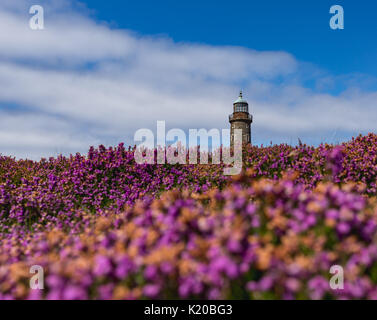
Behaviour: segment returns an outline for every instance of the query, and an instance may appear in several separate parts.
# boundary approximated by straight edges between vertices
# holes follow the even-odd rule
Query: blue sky
[[[310,1],[294,0],[284,1],[278,0],[258,1],[242,0],[224,1],[208,0],[204,1],[196,0],[185,1],[167,0],[155,1],[91,0],[85,2],[92,11],[93,16],[100,20],[109,22],[113,27],[129,29],[142,34],[167,36],[175,41],[196,42],[214,45],[224,45],[241,46],[258,50],[282,50],[291,53],[299,60],[310,62],[330,71],[336,75],[347,73],[364,73],[373,76],[377,76],[377,2],[370,0],[357,1],[353,0],[330,0]],[[335,31],[329,28],[329,8],[335,4],[343,5],[345,13],[345,29]]]
[[[167,129],[180,128],[188,134],[189,129],[229,128],[228,114],[232,112],[232,105],[241,87],[253,113],[252,138],[254,144],[285,143],[296,144],[299,138],[306,143],[317,145],[322,142],[337,143],[376,130],[377,116],[377,3],[371,0],[313,1],[196,1],[131,1],[109,0],[105,1],[45,0],[36,1],[44,8],[45,29],[36,31],[29,28],[29,8],[36,0],[0,0],[0,154],[36,159],[44,157],[87,151],[90,145],[115,145],[121,142],[133,146],[135,132],[144,127],[156,132],[156,120],[165,120]],[[345,17],[345,30],[332,30],[329,25],[331,5],[343,5]]]

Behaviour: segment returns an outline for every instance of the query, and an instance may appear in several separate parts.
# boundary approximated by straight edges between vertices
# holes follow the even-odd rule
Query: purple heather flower
[[[112,268],[111,262],[109,258],[105,256],[101,255],[100,255],[96,257],[93,271],[94,275],[99,276],[103,276],[108,274],[111,272]]]
[[[87,299],[87,294],[85,289],[77,286],[71,285],[69,285],[65,288],[64,289],[62,294],[62,298],[65,300],[83,300]]]
[[[341,234],[345,234],[349,233],[350,229],[351,229],[348,223],[344,222],[340,222],[337,226],[336,228],[339,233]]]
[[[299,290],[300,286],[300,281],[298,279],[294,278],[288,278],[285,283],[286,287],[289,291],[295,292]]]
[[[153,265],[149,265],[145,268],[144,275],[147,280],[151,280],[157,276],[158,272],[158,270],[156,266]]]
[[[273,285],[274,282],[274,278],[272,276],[266,275],[268,276],[264,276],[259,282],[258,285],[258,289],[262,291],[266,291],[270,289]]]
[[[146,296],[150,298],[154,298],[159,294],[160,290],[160,286],[156,284],[148,284],[144,287],[143,291]]]
[[[46,283],[47,283],[49,287],[53,288],[57,288],[59,289],[63,287],[64,283],[63,279],[59,276],[54,274],[50,274],[46,279]]]

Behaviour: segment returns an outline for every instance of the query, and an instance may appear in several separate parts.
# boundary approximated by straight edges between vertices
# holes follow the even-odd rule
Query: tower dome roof
[[[244,98],[243,100],[242,93],[242,92],[241,90],[238,98],[235,102],[234,100],[234,104],[239,103],[246,103],[247,105],[247,102]]]

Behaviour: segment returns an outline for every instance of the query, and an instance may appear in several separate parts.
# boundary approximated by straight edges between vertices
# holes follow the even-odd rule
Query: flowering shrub
[[[240,176],[224,177],[220,165],[136,165],[131,151],[123,147],[90,149],[87,156],[78,155],[34,162],[1,157],[0,165],[0,299],[130,299],[153,298],[167,299],[182,298],[227,299],[377,299],[377,235],[376,170],[377,135],[369,134],[339,146],[322,145],[317,148],[305,146],[291,147],[286,145],[247,148],[244,153],[244,171]],[[31,265],[41,265],[45,271],[45,290],[31,290],[29,286]],[[341,265],[344,269],[344,289],[332,290],[329,285],[331,265]]]
[[[137,165],[134,160],[132,149],[126,150],[121,143],[118,147],[107,149],[101,145],[98,149],[91,148],[87,156],[77,154],[68,158],[63,157],[43,159],[39,162],[21,160],[17,161],[8,157],[0,157],[0,218],[3,226],[15,223],[30,225],[35,222],[42,223],[55,220],[60,214],[67,219],[75,210],[82,209],[95,213],[100,213],[105,209],[111,209],[117,211],[127,204],[132,204],[136,199],[141,198],[146,194],[157,196],[162,192],[174,188],[188,188],[194,191],[206,190],[215,185],[220,187],[225,184],[226,179],[218,165],[208,165],[203,171],[203,166],[191,165],[151,165],[147,164]]]

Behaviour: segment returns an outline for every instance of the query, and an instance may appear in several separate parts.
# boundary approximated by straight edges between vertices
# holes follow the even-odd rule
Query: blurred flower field
[[[37,162],[0,156],[0,299],[180,299],[377,299],[377,200],[376,193],[377,171],[377,135],[369,134],[337,146],[322,145],[318,147],[278,145],[265,147],[248,146],[243,153],[244,168],[241,176],[223,176],[223,165],[139,165],[135,163],[132,150],[120,145],[115,148],[91,148],[87,155],[43,159]],[[29,286],[31,265],[41,265],[45,272],[45,289],[32,291]],[[341,265],[344,269],[344,289],[332,290],[329,285],[331,265]]]

